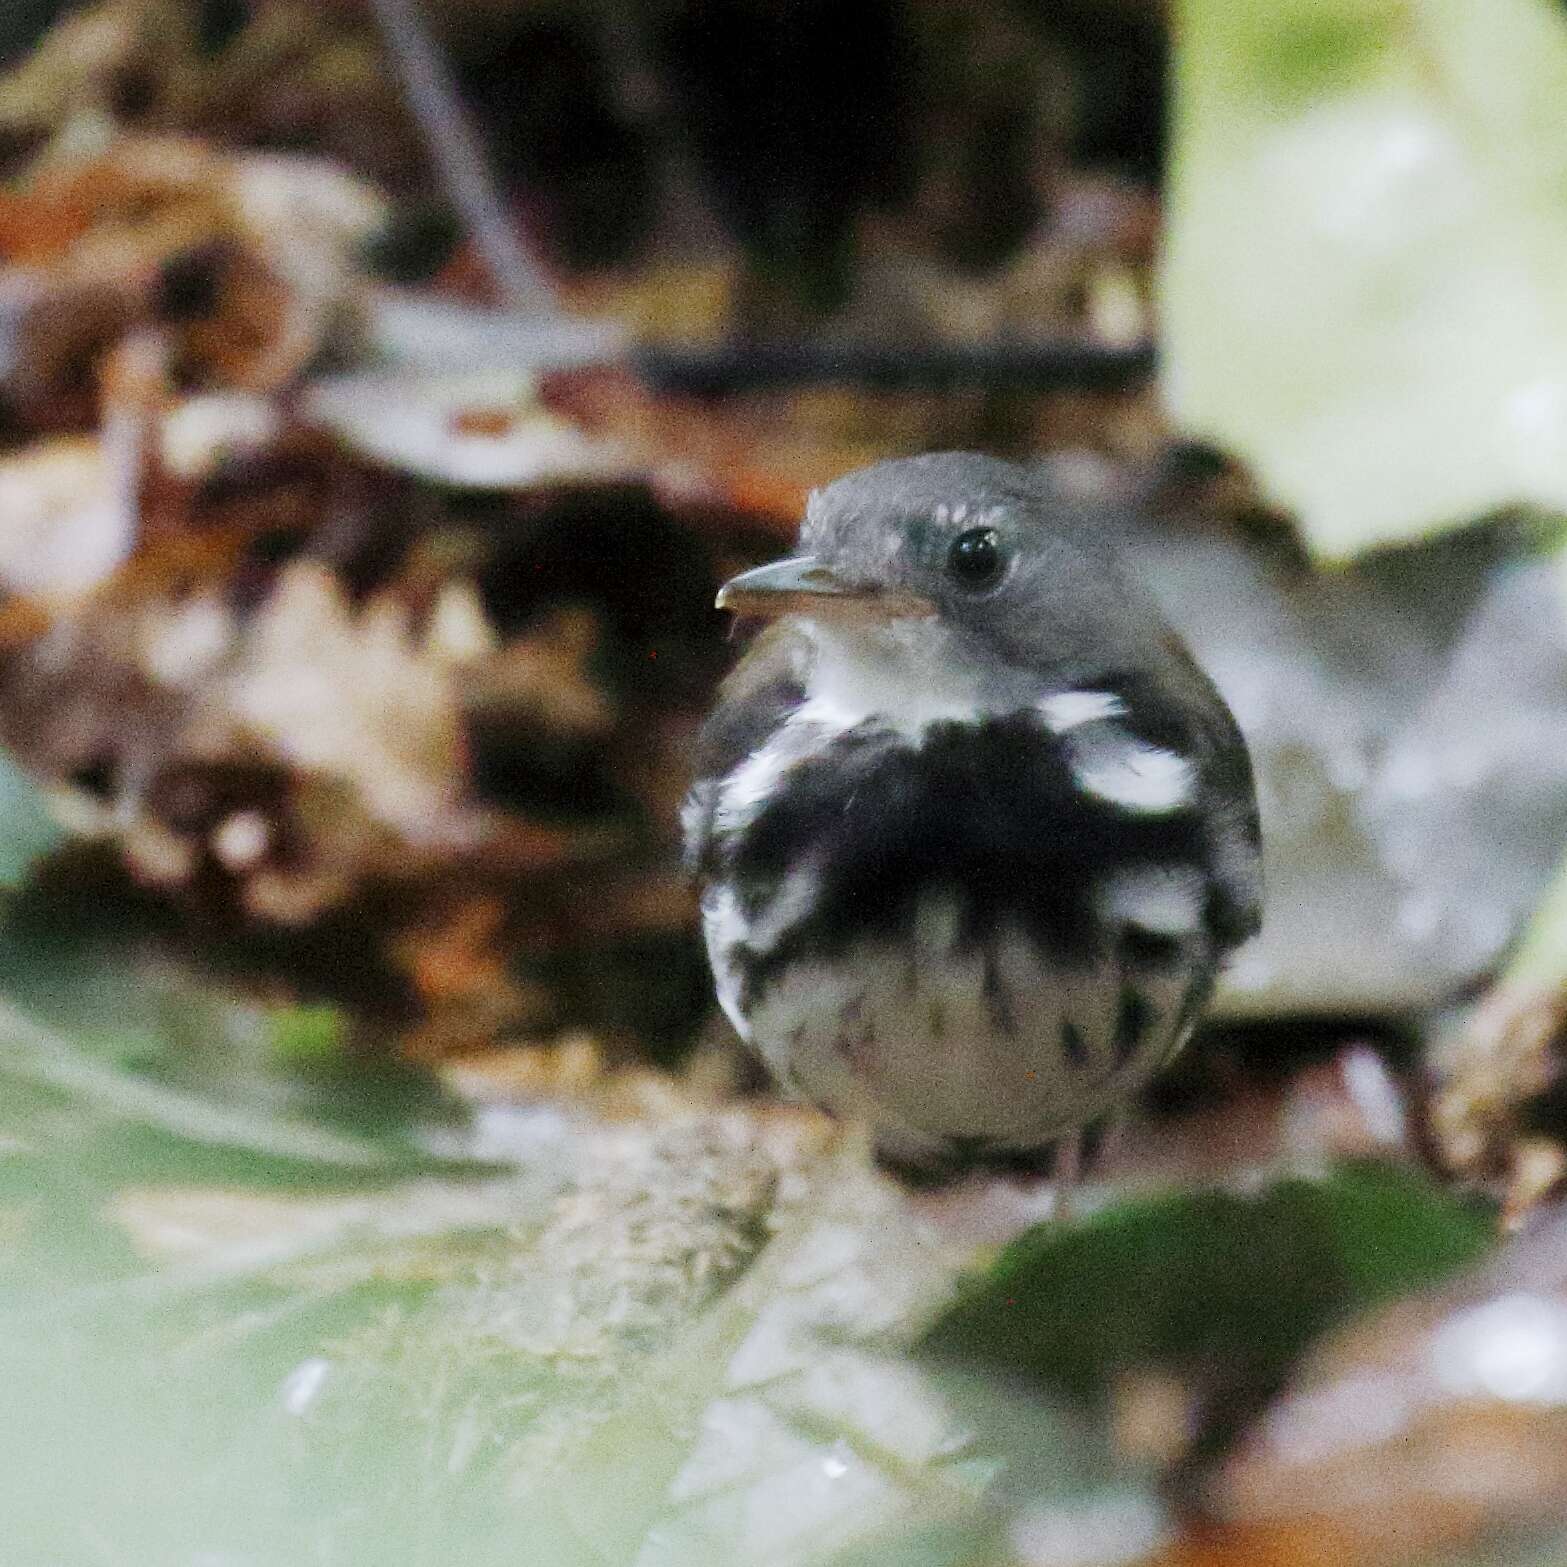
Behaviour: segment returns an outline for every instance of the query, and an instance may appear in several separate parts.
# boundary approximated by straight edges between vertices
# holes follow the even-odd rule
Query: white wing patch
[[[736,891],[728,883],[714,882],[704,894],[701,906],[704,933],[718,1001],[742,1037],[750,1038],[750,1026],[741,1006],[742,974],[736,955],[741,946],[758,956],[770,952],[790,929],[811,913],[820,889],[819,865],[814,859],[793,869],[754,919],[747,919]]]
[[[738,896],[725,884],[713,884],[704,894],[701,904],[704,934],[717,997],[721,1007],[743,1039],[750,1040],[750,1027],[740,1007],[741,973],[734,959],[735,950],[745,943],[750,928],[742,910]]]
[[[819,896],[820,880],[817,860],[813,857],[806,862],[796,865],[788,874],[756,920],[749,936],[748,945],[759,954],[769,953],[786,933],[810,914]]]
[[[1113,745],[1098,745],[1074,755],[1073,778],[1080,789],[1104,801],[1138,813],[1159,814],[1173,811],[1193,801],[1196,772],[1188,759],[1172,751],[1127,738]]]
[[[811,699],[795,710],[777,732],[718,783],[712,828],[720,837],[740,832],[750,825],[775,798],[781,779],[796,766],[816,754],[863,721],[863,716],[821,699]]]
[[[1038,710],[1053,733],[1060,734],[1086,724],[1104,721],[1125,716],[1126,708],[1120,697],[1112,693],[1091,691],[1064,691],[1046,698],[1037,704]]]

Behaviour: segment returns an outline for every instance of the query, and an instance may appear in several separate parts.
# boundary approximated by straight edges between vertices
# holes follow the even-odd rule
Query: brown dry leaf
[[[391,599],[377,599],[355,614],[335,577],[323,567],[301,561],[284,570],[273,593],[240,638],[231,662],[202,694],[193,721],[197,750],[217,750],[225,733],[241,732],[259,737],[288,766],[332,776],[349,785],[371,815],[413,843],[439,836],[450,826],[462,792],[460,725],[455,695],[448,678],[420,653],[404,611]]]
[[[622,370],[594,368],[557,372],[545,377],[541,389],[545,400],[592,433],[620,441],[646,461],[674,495],[723,503],[756,518],[759,528],[780,543],[795,535],[809,490],[886,451],[874,451],[868,442],[849,448],[830,432],[826,436],[790,420],[771,422],[757,415],[753,400],[740,407],[729,401],[721,409],[656,395]],[[806,400],[789,400],[791,413],[799,413]],[[844,408],[855,401],[844,396]]]
[[[9,592],[50,599],[73,598],[100,584],[125,561],[134,545],[137,519],[123,479],[115,468],[125,460],[113,451],[111,437],[70,436],[47,440],[0,460],[0,581]]]
[[[51,139],[88,114],[108,118],[132,96],[139,98],[144,115],[155,115],[167,100],[182,63],[195,55],[191,8],[177,0],[102,0],[66,14],[17,66],[0,79],[0,129],[21,145]]]
[[[1153,328],[1151,263],[1159,209],[1154,194],[1138,186],[1078,179],[1061,194],[1058,207],[1011,255],[982,273],[940,257],[908,214],[872,221],[855,293],[841,328],[851,336],[900,343],[965,343],[1025,340],[1053,333],[1081,333],[1107,343],[1131,344],[1147,339]]]
[[[1112,1135],[1091,1173],[1119,1190],[1199,1188],[1290,1168],[1311,1168],[1364,1158],[1414,1160],[1416,1156],[1406,1090],[1379,1054],[1366,1043],[1346,1043],[1323,1059],[1264,1074],[1224,1060],[1216,1042],[1199,1038],[1193,1056],[1220,1056],[1219,1081],[1201,1084],[1205,1063],[1195,1058],[1177,1069],[1191,1094],[1194,1077],[1204,1091],[1196,1104],[1144,1115]]]
[[[202,12],[195,0],[100,0],[69,11],[16,68],[0,79],[0,138],[23,153],[42,147],[45,162],[68,155],[74,146],[125,131],[183,132],[230,145],[310,146],[348,167],[396,186],[424,180],[424,147],[369,19],[353,6],[322,5],[315,0],[272,0],[250,7],[237,32],[214,50],[199,39]]]
[[[494,1051],[496,1043],[543,1036],[559,1023],[562,1007],[552,986],[523,978],[516,969],[517,958],[560,947],[560,932],[530,928],[527,892],[515,885],[497,891],[462,885],[461,878],[448,877],[424,891],[417,914],[389,937],[389,953],[398,971],[406,976],[421,1010],[421,1021],[401,1038],[404,1056],[433,1063],[468,1053]]]
[[[273,390],[292,382],[327,343],[351,331],[355,317],[359,246],[385,219],[380,196],[346,174],[307,158],[258,154],[224,155],[198,143],[165,137],[123,139],[98,156],[62,160],[39,171],[25,191],[0,200],[0,269],[15,346],[3,370],[5,395],[15,417],[30,429],[78,427],[88,419],[104,355],[137,324],[158,323],[168,336],[168,372],[179,385]]]
[[[661,1049],[696,1025],[702,1005],[692,895],[673,868],[676,812],[687,781],[689,745],[725,656],[711,602],[715,563],[743,567],[771,549],[763,523],[719,498],[627,482],[588,483],[580,452],[611,449],[573,436],[552,453],[566,482],[473,503],[418,487],[272,400],[231,390],[183,398],[172,391],[174,339],[134,336],[108,353],[109,416],[140,437],[121,489],[140,528],[123,566],[22,607],[3,667],[3,729],[26,765],[52,783],[71,827],[107,841],[134,885],[127,905],[232,967],[223,950],[264,929],[267,973],[313,996],[346,1000],[402,1030],[405,1046],[425,1058],[587,1023]],[[495,412],[466,383],[455,403],[438,384],[427,391],[432,452],[507,441]],[[34,530],[72,567],[90,560],[80,511]],[[500,388],[552,443],[565,424],[507,377]],[[348,941],[353,962],[310,961],[306,946],[318,937],[325,953]]]
[[[505,984],[505,958],[501,947],[506,919],[506,908],[498,897],[481,894],[458,904],[440,923],[430,922],[410,942],[408,969],[421,994],[436,1006]]]
[[[695,343],[722,343],[731,330],[740,275],[738,263],[731,257],[711,260],[658,261],[630,277],[610,273],[567,280],[562,287],[563,302],[574,311],[622,323],[640,341],[667,341],[687,347]]]
[[[591,661],[602,653],[606,630],[598,614],[578,604],[545,611],[525,633],[464,668],[459,681],[460,699],[471,741],[489,751],[507,749],[555,759],[562,775],[581,771],[608,743],[625,717],[621,706],[592,671]]]
[[[165,415],[162,446],[181,454],[180,471],[156,474],[157,532],[106,585],[41,625],[26,619],[4,665],[4,729],[27,765],[60,787],[61,810],[74,830],[108,839],[136,886],[156,898],[198,950],[244,942],[254,926],[295,933],[286,947],[264,946],[273,979],[361,1007],[402,1029],[405,1048],[426,1058],[600,1021],[619,1039],[670,1040],[694,1027],[702,1006],[691,891],[674,870],[673,827],[692,735],[722,651],[703,639],[710,596],[698,583],[626,599],[612,541],[631,526],[646,571],[691,549],[679,519],[625,488],[530,501],[518,516],[523,552],[483,580],[485,537],[426,515],[421,531],[398,533],[383,481],[370,476],[314,531],[312,497],[329,496],[355,465],[273,428],[264,404],[207,399]],[[561,579],[504,634],[485,606],[539,590],[529,548]],[[330,951],[349,940],[355,974],[306,961],[313,931]],[[376,522],[393,533],[390,551],[373,536]],[[326,562],[347,541],[346,571]]]
[[[1137,1567],[1372,1567],[1364,1552],[1364,1543],[1355,1533],[1318,1522],[1307,1524],[1222,1527],[1202,1526],[1189,1531],[1184,1537],[1138,1561]]]
[[[109,829],[126,803],[143,791],[168,752],[180,725],[180,703],[174,694],[158,686],[125,657],[128,627],[116,617],[63,617],[0,657],[0,734],[23,764],[59,791],[67,825],[76,832],[95,833]]]
[[[422,189],[428,181],[424,141],[366,7],[357,4],[333,5],[314,0],[269,0],[251,8],[248,22],[226,46],[181,77],[183,92],[169,113],[179,127],[231,144],[303,146],[393,190]]]
[[[364,459],[450,485],[488,490],[517,490],[548,483],[579,483],[627,476],[635,470],[629,453],[616,441],[592,437],[541,403],[537,379],[525,371],[490,370],[450,376],[363,374],[317,383],[304,397],[304,412]]]

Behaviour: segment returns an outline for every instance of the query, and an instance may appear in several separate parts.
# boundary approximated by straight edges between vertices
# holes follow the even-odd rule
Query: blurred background
[[[1240,1567],[1545,1566],[1567,1548],[1567,9],[1552,0],[726,0],[96,0],[6,0],[0,47],[0,1562],[255,1567],[451,1561],[557,1567]],[[955,446],[1036,462],[1062,492],[1096,502],[1239,716],[1259,772],[1269,884],[1267,926],[1229,971],[1211,1024],[1091,1170],[1073,1218],[965,1249],[923,1225],[847,1130],[774,1096],[716,1016],[677,839],[695,731],[737,649],[711,601],[719,581],[787,549],[810,487],[879,456]]]

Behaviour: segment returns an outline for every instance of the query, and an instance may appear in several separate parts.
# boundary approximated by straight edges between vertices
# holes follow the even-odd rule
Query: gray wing
[[[1212,857],[1213,886],[1208,919],[1221,945],[1227,948],[1239,945],[1260,930],[1263,907],[1262,848],[1259,816],[1252,765],[1244,736],[1219,691],[1172,630],[1165,645],[1169,660],[1160,664],[1146,699],[1175,716],[1184,733],[1184,748],[1198,769],[1205,827]]]

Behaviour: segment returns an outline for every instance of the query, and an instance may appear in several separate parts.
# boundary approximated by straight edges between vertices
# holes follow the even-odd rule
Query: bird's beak
[[[936,606],[928,599],[899,590],[850,584],[813,556],[803,556],[778,561],[737,575],[720,589],[715,606],[740,615],[767,618],[799,613],[816,618],[885,620],[897,617],[928,618],[936,613]]]

